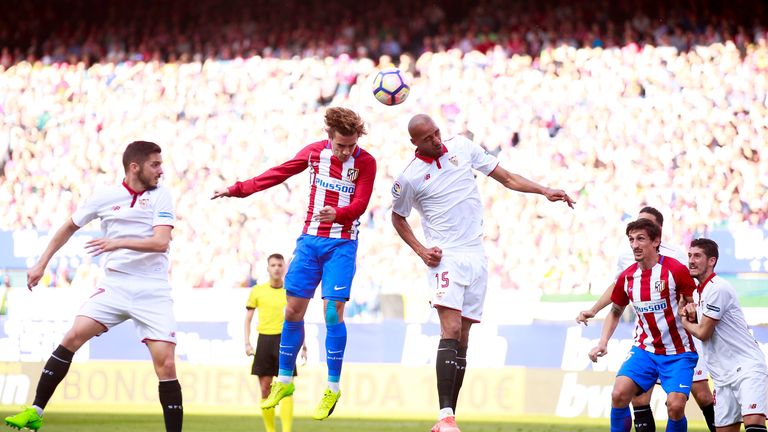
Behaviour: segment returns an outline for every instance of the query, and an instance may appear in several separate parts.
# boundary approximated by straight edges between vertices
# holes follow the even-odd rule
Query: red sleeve
[[[611,296],[611,301],[616,304],[620,306],[627,306],[629,303],[629,298],[626,292],[625,285],[625,272],[622,272],[618,278],[614,286]]]
[[[359,170],[360,172],[353,197],[349,205],[342,207],[335,207],[336,213],[335,223],[345,225],[357,220],[365,211],[369,203],[372,193],[377,167],[375,159],[369,153],[366,158],[362,159]]]
[[[672,274],[676,287],[676,292],[678,296],[687,297],[692,297],[693,293],[696,288],[696,284],[691,276],[688,268],[678,261],[669,257],[665,257],[669,261],[670,271]]]
[[[308,167],[310,156],[316,144],[311,144],[300,151],[290,160],[282,164],[272,168],[257,176],[248,180],[236,183],[228,188],[230,196],[242,198],[277,185],[283,182],[292,176],[302,172]]]

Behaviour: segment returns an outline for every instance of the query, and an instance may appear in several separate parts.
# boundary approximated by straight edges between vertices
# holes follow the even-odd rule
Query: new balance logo
[[[90,296],[91,298],[95,296],[105,292],[105,289],[103,288],[97,288],[96,292]]]
[[[120,210],[121,206],[113,206],[112,209],[113,211],[117,211]]]

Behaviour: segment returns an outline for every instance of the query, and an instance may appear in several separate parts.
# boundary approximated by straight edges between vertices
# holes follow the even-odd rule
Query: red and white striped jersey
[[[236,183],[228,189],[231,196],[244,197],[279,184],[310,167],[310,189],[309,203],[303,231],[306,234],[331,238],[357,239],[359,218],[365,211],[371,198],[376,171],[376,162],[373,156],[358,146],[348,160],[343,162],[333,155],[331,144],[327,139],[309,145],[300,150],[291,160],[270,169],[252,179]],[[332,206],[336,211],[336,218],[334,222],[319,222],[312,219],[324,206]]]
[[[618,278],[610,299],[619,306],[627,306],[631,300],[637,316],[637,320],[634,337],[636,347],[657,354],[671,355],[695,351],[692,337],[684,328],[678,314],[678,302],[681,297],[692,297],[696,286],[687,268],[674,258],[660,255],[658,263],[648,270],[642,270],[636,262],[622,272]]]

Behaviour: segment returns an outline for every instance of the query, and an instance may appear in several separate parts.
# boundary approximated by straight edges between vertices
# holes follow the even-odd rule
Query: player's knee
[[[685,412],[685,408],[686,400],[685,396],[681,394],[681,397],[668,397],[667,402],[668,417],[673,420],[679,420],[684,416]]]
[[[326,305],[325,314],[325,320],[327,324],[338,324],[341,320],[337,306],[337,302],[333,300],[328,300]]]
[[[157,376],[161,380],[165,380],[177,378],[176,377],[175,360],[172,354],[169,356],[164,356],[155,360],[154,362]]]
[[[628,406],[632,398],[632,395],[626,393],[626,392],[619,388],[614,387],[611,394],[612,406],[619,407]]]
[[[65,335],[62,340],[61,345],[68,349],[70,351],[75,352],[86,342],[90,339],[90,336],[84,334],[76,328],[71,328]]]

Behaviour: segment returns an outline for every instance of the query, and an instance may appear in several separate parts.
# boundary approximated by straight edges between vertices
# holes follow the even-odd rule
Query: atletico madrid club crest
[[[449,157],[449,162],[453,164],[454,166],[458,166],[458,159],[456,155],[453,155]]]
[[[353,182],[358,178],[359,174],[359,169],[355,168],[349,168],[347,171],[346,176],[347,180]]]

